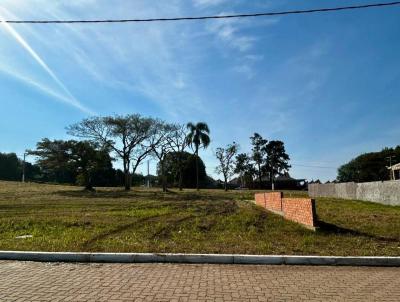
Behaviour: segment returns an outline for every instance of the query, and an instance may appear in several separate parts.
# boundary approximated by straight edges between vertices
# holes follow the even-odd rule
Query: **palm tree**
[[[204,149],[208,147],[210,143],[210,139],[209,135],[210,131],[208,126],[205,122],[200,122],[196,124],[192,124],[191,122],[187,124],[187,128],[189,131],[187,138],[189,144],[194,151],[196,158],[196,189],[199,190],[199,177],[198,160],[198,156],[199,148],[203,146]]]

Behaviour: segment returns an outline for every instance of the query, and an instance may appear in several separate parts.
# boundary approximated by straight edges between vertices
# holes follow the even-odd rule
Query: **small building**
[[[393,180],[400,180],[400,163],[393,165],[387,168],[390,170],[390,179]]]
[[[288,172],[286,172],[274,178],[274,189],[281,190],[302,190],[307,188],[307,186],[306,179],[298,179],[292,178]],[[268,176],[264,176],[263,178],[262,176],[263,187],[267,188],[271,188],[272,185],[269,177]]]
[[[295,189],[299,190],[307,188],[306,179],[298,179],[292,178],[288,172],[285,173],[275,178],[275,187],[278,189]]]

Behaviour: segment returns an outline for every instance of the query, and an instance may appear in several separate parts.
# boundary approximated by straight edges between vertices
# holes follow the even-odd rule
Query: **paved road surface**
[[[396,301],[400,301],[400,268],[334,267],[286,266],[226,265],[130,264],[73,264],[0,261],[0,301]]]

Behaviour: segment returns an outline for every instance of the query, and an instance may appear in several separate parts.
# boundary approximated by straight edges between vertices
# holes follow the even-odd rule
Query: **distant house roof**
[[[283,182],[288,181],[292,181],[301,182],[306,180],[304,179],[296,179],[291,177],[289,173],[285,172],[287,173],[281,174],[283,175],[279,175],[273,180]],[[260,179],[263,181],[270,181],[270,180],[269,176],[264,176]]]
[[[236,178],[234,178],[227,183],[234,185],[239,185],[240,184],[240,180],[237,176]]]
[[[305,181],[305,179],[297,179],[293,178],[289,175],[280,175],[274,180],[281,181]]]
[[[400,170],[400,163],[393,165],[387,168],[390,170],[397,171],[395,170]]]

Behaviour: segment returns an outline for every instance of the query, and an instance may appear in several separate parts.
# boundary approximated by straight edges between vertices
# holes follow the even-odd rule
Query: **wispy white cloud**
[[[196,52],[202,53],[191,45],[191,35],[184,35],[188,27],[183,27],[179,24],[150,24],[142,25],[136,24],[120,26],[89,26],[63,25],[45,28],[41,27],[31,27],[27,30],[50,56],[62,56],[64,61],[63,73],[70,72],[76,74],[86,75],[100,85],[117,89],[123,89],[140,95],[147,100],[156,104],[168,115],[173,116],[184,114],[189,114],[202,104],[201,95],[192,76],[192,61],[196,59]],[[129,2],[121,6],[104,3],[100,6],[92,6],[92,11],[82,10],[85,5],[89,5],[94,0],[80,0],[79,3],[51,2],[40,0],[36,0],[32,3],[17,0],[13,1],[5,0],[4,5],[12,9],[17,10],[24,16],[30,18],[68,19],[75,18],[90,18],[92,13],[98,16],[111,11],[116,15],[125,16],[127,11],[132,11],[138,17],[155,16],[160,10],[166,14],[179,15],[182,7],[182,1],[178,0],[163,2],[150,6],[145,3],[137,2]],[[42,67],[54,74],[41,58],[32,54]],[[43,4],[44,10],[40,11],[31,10],[32,6]],[[46,30],[46,37],[40,33]],[[74,99],[69,93],[68,98]]]
[[[240,26],[244,21],[229,19],[224,19],[222,20],[217,20],[213,21],[206,26],[207,30],[211,33],[216,35],[220,42],[223,42],[227,46],[242,52],[248,51],[252,48],[256,38],[250,35],[240,33]]]
[[[247,54],[249,55],[245,55],[245,59],[256,62],[260,61],[264,59],[264,56],[263,55],[253,54]]]
[[[44,93],[49,96],[54,97],[56,101],[57,100],[69,105],[71,105],[82,111],[86,113],[93,114],[95,113],[82,105],[78,103],[75,102],[75,100],[54,90],[49,87],[38,82],[31,78],[23,76],[22,74],[16,73],[6,68],[3,68],[3,66],[0,66],[0,72],[1,72],[10,76]]]
[[[246,64],[241,64],[243,65],[237,65],[232,69],[235,71],[244,75],[249,79],[250,79],[254,78],[255,74],[254,70],[253,69],[250,65]]]
[[[2,11],[2,14],[0,14],[0,23],[7,31],[29,54],[47,73],[65,93],[65,96],[59,95],[54,93],[50,93],[52,90],[36,83],[33,79],[29,79],[17,74],[16,72],[9,72],[21,80],[23,80],[29,84],[40,88],[44,91],[53,96],[55,96],[62,100],[66,103],[71,105],[86,113],[92,114],[92,111],[88,109],[77,100],[72,94],[69,90],[42,58],[28,43],[11,25],[5,22],[2,16],[6,10],[0,6],[0,11]]]
[[[224,3],[229,2],[229,0],[193,0],[194,5],[197,7],[208,7],[213,6],[220,5]]]
[[[214,20],[206,25],[206,29],[208,33],[216,36],[216,42],[219,48],[225,56],[231,56],[236,65],[231,69],[245,76],[246,78],[251,79],[256,75],[255,64],[264,59],[263,55],[256,54],[254,51],[259,40],[257,36],[253,33],[255,28],[260,26],[265,27],[273,26],[279,22],[279,18],[269,18],[255,24],[254,20],[230,19]],[[219,15],[232,14],[232,12],[224,12]],[[247,30],[252,28],[252,31]],[[252,34],[247,33],[249,32],[253,32]]]

